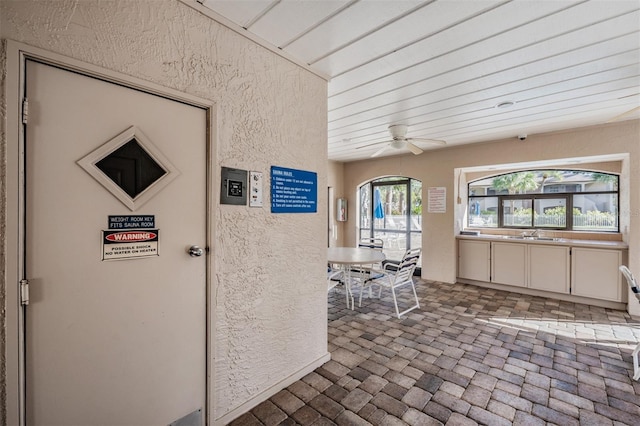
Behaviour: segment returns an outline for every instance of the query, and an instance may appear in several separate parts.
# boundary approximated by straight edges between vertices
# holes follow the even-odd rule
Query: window
[[[143,133],[137,126],[131,126],[89,153],[78,161],[78,165],[93,177],[108,191],[130,209],[134,211],[148,201],[174,180],[180,173]]]
[[[384,243],[384,253],[388,260],[400,260],[407,249],[421,247],[422,191],[422,183],[417,180],[404,177],[388,177],[366,183],[359,188],[359,238],[381,238]]]
[[[618,218],[619,176],[612,174],[575,170],[527,170],[477,180],[468,184],[468,219],[467,223],[468,227],[491,228],[554,229],[602,232],[619,232]]]
[[[96,166],[117,185],[133,199],[167,173],[142,147],[135,138],[134,138],[106,156],[96,163]]]

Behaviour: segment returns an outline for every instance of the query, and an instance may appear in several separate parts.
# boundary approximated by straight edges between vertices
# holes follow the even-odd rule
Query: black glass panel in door
[[[132,139],[96,163],[96,166],[107,176],[132,198],[134,198],[141,193],[167,173],[142,147],[136,139]]]

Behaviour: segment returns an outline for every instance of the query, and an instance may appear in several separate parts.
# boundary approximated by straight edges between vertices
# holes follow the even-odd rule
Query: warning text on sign
[[[271,213],[313,213],[317,212],[317,173],[307,171],[271,166]]]
[[[118,260],[158,256],[158,239],[159,229],[152,229],[141,231],[103,231],[102,248],[102,260]]]

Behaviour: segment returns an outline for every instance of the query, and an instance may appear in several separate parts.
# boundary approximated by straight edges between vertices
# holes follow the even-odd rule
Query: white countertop
[[[517,237],[512,236],[485,234],[481,234],[477,236],[471,235],[457,235],[456,238],[459,239],[485,241],[496,241],[516,243],[555,245],[578,247],[625,250],[628,249],[628,244],[624,242],[620,241],[592,240],[572,239],[561,238],[545,239],[515,238]]]

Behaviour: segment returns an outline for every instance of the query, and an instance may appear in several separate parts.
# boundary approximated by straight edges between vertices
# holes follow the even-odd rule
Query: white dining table
[[[327,251],[327,257],[328,263],[337,265],[343,270],[346,294],[347,298],[347,305],[349,305],[349,297],[351,297],[351,309],[354,309],[354,299],[351,290],[351,278],[352,268],[358,266],[360,267],[380,263],[386,258],[382,251],[367,248],[355,247],[330,247]]]

